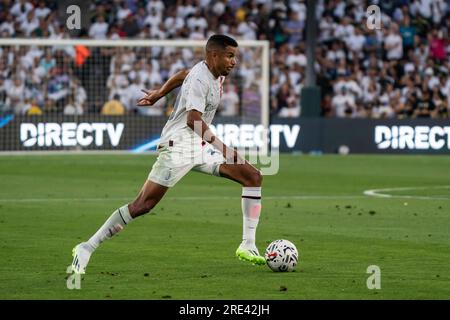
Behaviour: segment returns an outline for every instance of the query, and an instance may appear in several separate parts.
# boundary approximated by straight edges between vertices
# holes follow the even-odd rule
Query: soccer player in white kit
[[[181,71],[170,78],[160,89],[147,92],[146,96],[138,101],[138,106],[149,106],[178,86],[182,85],[173,111],[163,129],[158,149],[158,157],[147,179],[135,200],[117,209],[88,241],[78,244],[73,250],[72,271],[84,274],[91,255],[101,243],[119,232],[135,218],[149,212],[162,198],[170,187],[174,186],[179,180],[191,170],[230,179],[242,185],[243,239],[236,251],[236,256],[240,259],[258,265],[265,265],[265,259],[259,253],[255,243],[255,236],[261,210],[261,191],[262,177],[261,172],[239,155],[237,151],[225,145],[210,131],[209,126],[219,105],[224,79],[236,65],[237,41],[225,35],[213,35],[208,40],[206,46],[206,59],[198,63],[189,71]]]

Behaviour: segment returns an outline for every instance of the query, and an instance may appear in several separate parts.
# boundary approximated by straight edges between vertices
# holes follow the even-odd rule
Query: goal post
[[[64,105],[55,107],[55,112],[47,112],[46,106],[41,106],[42,112],[39,116],[31,116],[28,109],[15,109],[9,105],[0,110],[0,151],[57,150],[97,150],[148,151],[155,147],[155,140],[167,118],[168,114],[152,114],[151,107],[146,109],[148,114],[133,106],[133,113],[127,112],[120,116],[102,114],[100,108],[113,97],[110,77],[116,73],[120,79],[124,72],[128,75],[138,73],[139,59],[145,60],[152,76],[156,78],[166,79],[178,68],[191,68],[196,60],[203,59],[206,40],[142,40],[46,39],[38,39],[2,38],[0,42],[0,58],[7,64],[13,62],[7,67],[10,71],[6,80],[12,85],[16,78],[22,78],[27,96],[21,104],[30,104],[34,94],[45,102],[53,100],[66,105],[72,91],[72,99],[81,99],[80,95],[84,97],[85,108],[82,113],[63,111]],[[239,79],[235,86],[240,95],[240,114],[233,116],[216,116],[224,133],[234,125],[239,126],[252,125],[259,128],[255,131],[269,133],[270,93],[269,73],[270,61],[270,46],[267,40],[238,40],[239,54],[237,67],[228,78]],[[83,52],[78,51],[80,47],[85,47],[90,51],[103,50],[109,58],[104,61],[99,58],[92,60],[94,74],[88,74],[79,66],[89,60],[89,52],[83,58]],[[119,137],[122,131],[126,133],[129,127],[142,125],[141,132],[133,138],[124,137],[124,142]],[[79,93],[72,83],[65,90],[59,90],[58,85],[64,86],[64,77],[69,78],[69,82],[78,81],[83,90]],[[182,66],[173,62],[178,56],[183,57],[188,56],[191,63]],[[264,141],[258,148],[267,151],[268,144],[267,133],[255,140]],[[125,87],[117,89],[125,95],[131,92]],[[51,54],[56,52],[63,52],[56,57]],[[158,83],[157,79],[150,79],[150,83]],[[121,52],[121,59],[117,58],[117,52]],[[52,74],[54,66],[59,70]],[[174,102],[173,95],[166,100],[170,100]],[[6,94],[9,102],[14,101]],[[153,144],[147,133],[153,137]],[[125,81],[134,81],[129,79],[121,79]],[[48,51],[50,56],[45,60]]]

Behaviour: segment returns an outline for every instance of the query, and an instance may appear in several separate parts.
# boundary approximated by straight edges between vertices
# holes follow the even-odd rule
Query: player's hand
[[[159,90],[149,90],[149,91],[142,89],[141,91],[145,93],[146,95],[142,98],[138,100],[137,105],[140,106],[151,106],[157,102],[161,97],[161,95],[159,92]]]

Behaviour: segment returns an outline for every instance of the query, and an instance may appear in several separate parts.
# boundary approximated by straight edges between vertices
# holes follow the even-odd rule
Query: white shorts
[[[148,176],[148,180],[167,187],[172,187],[191,170],[200,172],[211,175],[220,176],[219,171],[219,166],[226,161],[220,152],[210,145],[205,143],[204,147],[200,145],[193,148],[191,144],[184,144],[174,141],[172,146],[168,144],[158,145],[158,157],[152,168]]]

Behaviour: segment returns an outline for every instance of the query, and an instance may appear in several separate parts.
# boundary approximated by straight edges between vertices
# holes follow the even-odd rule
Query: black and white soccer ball
[[[269,244],[265,252],[265,256],[266,262],[270,269],[276,272],[287,272],[294,271],[297,265],[299,256],[298,251],[295,245],[291,242],[283,239],[278,239]]]

